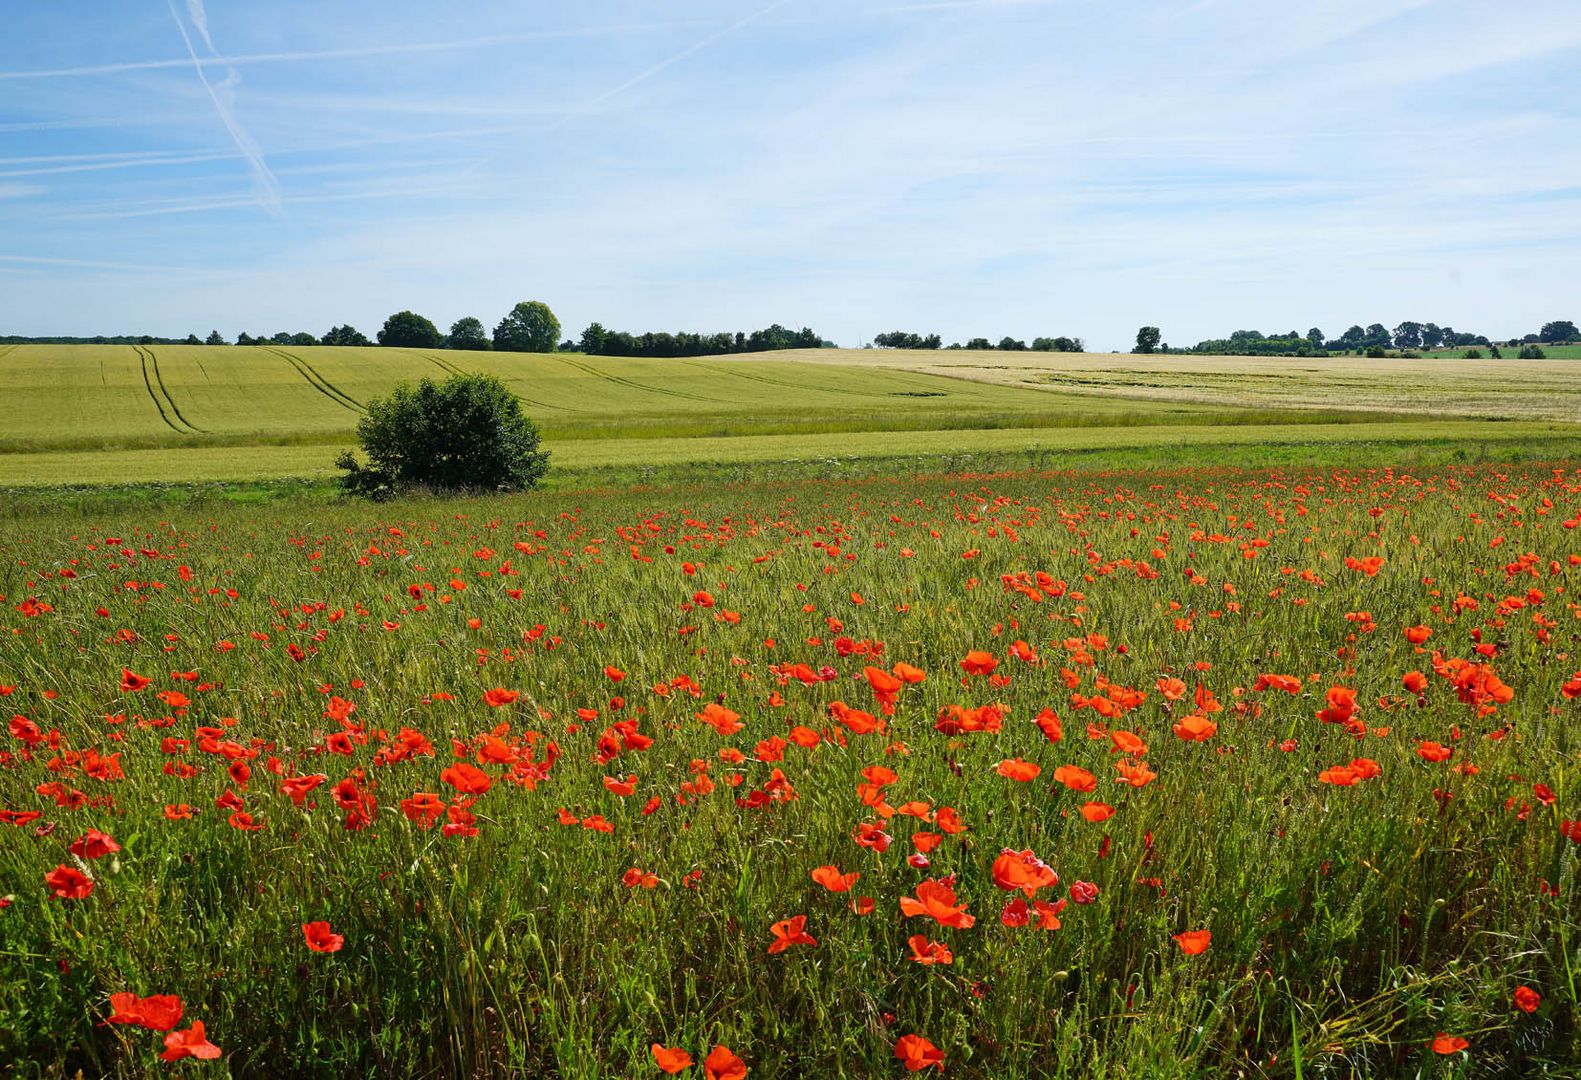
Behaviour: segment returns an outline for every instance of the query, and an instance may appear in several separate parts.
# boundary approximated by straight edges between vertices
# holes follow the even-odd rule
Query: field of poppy
[[[776,483],[359,506],[283,503],[184,514],[10,508],[0,554],[0,1055],[0,1075],[158,1075],[176,1069],[262,1076],[661,1076],[1262,1077],[1572,1075],[1579,1054],[1577,712],[1581,707],[1581,469],[1532,466],[1041,473]]]

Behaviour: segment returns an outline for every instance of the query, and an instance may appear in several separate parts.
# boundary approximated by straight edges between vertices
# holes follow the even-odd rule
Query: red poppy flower
[[[120,846],[110,835],[90,828],[85,834],[70,846],[69,852],[85,859],[96,859],[108,854],[120,851]]]
[[[1440,1033],[1432,1041],[1431,1048],[1433,1052],[1442,1055],[1452,1055],[1464,1050],[1470,1045],[1468,1041],[1461,1037],[1448,1035],[1447,1033]]]
[[[768,946],[768,953],[772,955],[786,950],[793,944],[818,945],[817,940],[805,932],[806,915],[799,915],[777,922],[770,927],[775,940]]]
[[[739,722],[740,718],[739,714],[716,703],[709,703],[700,714],[696,718],[712,726],[720,736],[729,736],[743,729],[744,725]]]
[[[917,934],[908,938],[908,944],[912,951],[912,958],[914,962],[924,965],[944,964],[948,965],[953,964],[953,954],[947,946],[941,943],[930,941],[925,935]]]
[[[810,875],[812,880],[831,892],[841,893],[848,892],[854,884],[861,876],[860,872],[851,872],[843,875],[835,865],[825,865],[814,869]]]
[[[202,1060],[218,1059],[222,1053],[221,1049],[207,1040],[203,1021],[197,1021],[186,1031],[172,1031],[165,1036],[164,1043],[165,1049],[161,1056],[162,1060],[175,1061],[190,1057]]]
[[[1085,820],[1092,823],[1100,823],[1109,819],[1115,812],[1114,807],[1101,802],[1089,801],[1080,808],[1080,812]]]
[[[1041,772],[1041,766],[1033,762],[1029,762],[1019,758],[1001,760],[996,767],[996,772],[1003,777],[1018,782],[1028,782],[1036,778]]]
[[[344,943],[344,936],[333,933],[328,921],[316,921],[301,924],[307,946],[310,951],[321,953],[330,953],[340,951]]]
[[[997,659],[990,653],[979,650],[971,650],[960,662],[960,667],[970,675],[986,675],[992,673],[998,665]]]
[[[74,868],[62,864],[44,874],[44,881],[56,898],[77,900],[86,898],[93,892],[95,885],[93,879]]]
[[[123,667],[120,686],[122,692],[129,693],[141,691],[151,684],[152,679],[137,674]]]
[[[457,762],[444,769],[441,773],[441,780],[454,787],[463,794],[476,795],[486,793],[492,786],[493,780],[486,772],[467,762]]]
[[[1006,848],[994,861],[991,871],[994,882],[1001,889],[1007,891],[1021,890],[1030,900],[1039,889],[1058,885],[1058,875],[1029,849],[1019,852]]]
[[[1094,791],[1097,785],[1097,778],[1090,772],[1075,765],[1062,765],[1054,770],[1053,777],[1056,782],[1062,784],[1072,791],[1087,793]]]
[[[1195,714],[1190,714],[1174,724],[1171,728],[1177,737],[1186,741],[1205,741],[1213,736],[1217,730],[1217,724],[1205,717]]]
[[[704,1059],[705,1080],[744,1080],[748,1071],[745,1062],[724,1045],[716,1045]]]
[[[174,1028],[181,1018],[183,1011],[183,1003],[177,995],[154,995],[142,998],[132,992],[110,994],[110,1002],[113,1012],[104,1022],[108,1024],[138,1026],[157,1031],[168,1031]]]
[[[1538,1007],[1542,999],[1538,992],[1527,986],[1521,985],[1514,991],[1513,1000],[1516,1007],[1522,1011],[1529,1014],[1534,1012]]]
[[[1188,931],[1173,935],[1173,939],[1177,942],[1182,952],[1188,956],[1201,954],[1208,948],[1211,941],[1211,931],[1205,929]]]
[[[515,703],[520,697],[520,691],[503,688],[494,688],[485,692],[483,696],[484,703],[492,707],[501,707]]]
[[[928,879],[918,884],[915,897],[900,897],[899,904],[902,914],[907,917],[923,915],[933,918],[942,925],[960,929],[969,929],[975,922],[975,918],[966,913],[967,903],[958,901],[953,887],[943,881]]]
[[[690,1055],[680,1048],[667,1048],[655,1042],[650,1048],[651,1053],[658,1067],[666,1074],[677,1074],[692,1066],[693,1060]]]
[[[942,1051],[926,1038],[916,1034],[907,1034],[899,1038],[894,1045],[894,1055],[904,1066],[908,1072],[916,1072],[929,1067],[938,1067],[942,1073],[944,1058]]]

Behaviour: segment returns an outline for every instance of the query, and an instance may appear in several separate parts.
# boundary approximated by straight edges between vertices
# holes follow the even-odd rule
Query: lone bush
[[[339,456],[335,465],[345,471],[342,486],[352,493],[379,498],[415,488],[449,491],[511,492],[535,488],[546,471],[549,453],[540,449],[539,429],[522,412],[520,402],[498,378],[478,374],[462,374],[438,383],[426,378],[415,385],[400,383],[387,398],[371,400],[356,432],[369,464],[363,465],[348,451]]]

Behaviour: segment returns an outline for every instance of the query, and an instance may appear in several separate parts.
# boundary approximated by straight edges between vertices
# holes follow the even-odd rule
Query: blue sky
[[[593,319],[622,329],[733,329],[804,323],[849,346],[896,327],[964,338],[1077,334],[1093,348],[1126,347],[1144,322],[1178,345],[1248,327],[1268,332],[1418,318],[1502,338],[1581,309],[1581,10],[1573,0],[1314,0],[1298,5],[1255,0],[705,0],[467,3],[145,0],[105,3],[0,1],[0,334],[319,332],[347,320],[371,334],[391,311],[412,307],[442,326],[471,313],[490,326],[519,298],[549,301],[572,336]]]

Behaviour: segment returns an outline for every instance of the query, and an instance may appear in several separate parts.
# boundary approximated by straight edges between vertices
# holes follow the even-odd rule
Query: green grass
[[[680,478],[697,467],[799,466],[823,462],[904,461],[926,472],[975,455],[1009,454],[1057,465],[1063,456],[1132,454],[1131,464],[1201,459],[1204,451],[1220,450],[1219,460],[1255,465],[1306,459],[1326,447],[1351,447],[1346,451],[1391,460],[1441,460],[1459,452],[1463,461],[1488,456],[1556,459],[1581,454],[1581,430],[1567,425],[1418,420],[1359,424],[1253,424],[1003,429],[667,438],[546,440],[551,456],[550,482],[559,486],[584,484],[589,474],[616,474],[622,482],[646,482],[655,476]],[[101,451],[55,451],[0,455],[0,490],[56,486],[234,482],[291,478],[330,479],[339,444],[309,443],[245,447],[194,447]]]
[[[1567,344],[1555,345],[1539,344],[1545,355],[1545,359],[1566,360],[1581,359],[1581,344]],[[1486,358],[1489,354],[1489,346],[1472,346],[1452,349],[1431,350],[1422,355],[1437,358],[1461,358],[1469,348],[1476,348]],[[1522,346],[1499,346],[1504,358],[1515,358]]]
[[[1581,488],[1574,465],[1390,468],[1369,449],[1333,442],[1351,467],[1217,468],[703,484],[679,489],[350,505],[313,496],[249,506],[82,502],[49,491],[0,529],[0,683],[5,711],[28,718],[0,738],[0,807],[43,813],[0,834],[0,1056],[16,1075],[168,1076],[154,1032],[102,1025],[112,992],[176,993],[226,1056],[194,1075],[655,1077],[649,1044],[733,1048],[759,1077],[904,1076],[891,1048],[911,1032],[942,1048],[948,1077],[1567,1076],[1577,1060],[1578,846],[1559,827],[1581,815],[1575,780],[1577,702],[1562,689],[1577,667]],[[1097,899],[1063,909],[1060,930],[1004,927],[992,867],[1002,848],[1031,849],[1060,874],[1039,901],[1090,881]],[[440,773],[493,738],[511,754],[555,762],[529,786],[485,761],[493,786],[469,806]],[[906,862],[930,822],[865,805],[858,787],[874,765],[895,771],[883,802],[955,808],[967,831],[942,837],[924,870]],[[836,722],[834,701],[881,715],[862,668],[902,661],[928,674],[900,692],[884,732],[859,733]],[[90,826],[114,835],[122,851],[90,862],[91,896],[53,900],[42,879]],[[977,923],[967,930],[901,915],[899,899],[948,873]],[[1514,695],[1487,712],[1455,691],[1450,659],[1490,665]],[[423,829],[400,809],[418,791],[475,815],[476,837]],[[1006,707],[1001,730],[950,735],[935,723],[947,705]],[[1113,730],[1139,735],[1155,781],[1122,785]],[[825,863],[858,872],[868,916],[809,880]],[[622,718],[654,742],[599,761],[600,732]],[[1319,782],[1320,771],[1361,757],[1377,760],[1382,775],[1348,788]],[[1320,721],[1330,687],[1355,689],[1361,727]],[[769,955],[772,924],[797,914],[817,942]],[[300,926],[323,918],[346,940],[339,953],[309,953]],[[911,934],[949,945],[954,963],[924,968],[910,960]],[[724,737],[695,717],[711,702],[739,713],[744,730]],[[1206,743],[1183,742],[1172,726],[1198,708],[1218,726]],[[281,791],[278,771],[326,778],[299,808]],[[241,832],[215,802],[230,790],[265,827]],[[403,727],[426,737],[435,753],[388,760]],[[1090,796],[1052,782],[1061,764],[1096,775]],[[859,824],[882,824],[894,845],[882,853],[853,842]],[[995,769],[1013,757],[1041,766],[1038,779],[1016,784]],[[970,649],[996,657],[998,682],[961,670]],[[1429,1049],[1439,1031],[1467,1037],[1470,1051],[1442,1058]],[[1185,957],[1172,935],[1211,929],[1208,951]],[[826,735],[815,748],[771,743],[801,725]],[[1265,672],[1296,676],[1299,694],[1256,687]],[[1047,707],[1064,720],[1058,743],[1031,721]],[[482,694],[495,686],[522,691],[516,703],[491,709]],[[1107,717],[1087,703],[1126,695],[1146,695]],[[1511,1005],[1522,984],[1544,999],[1533,1016]],[[561,810],[579,821],[602,814],[613,833],[561,824]],[[335,694],[356,703],[345,725],[325,715]],[[652,891],[621,884],[633,866],[658,876]],[[637,793],[621,799],[603,780],[635,774]],[[1090,798],[1116,810],[1100,824],[1078,813]],[[1447,763],[1418,756],[1424,739],[1454,750]],[[1428,674],[1421,702],[1400,681],[1413,669]],[[122,690],[123,668],[153,679],[144,691]],[[795,678],[794,663],[834,673],[828,682]],[[1422,652],[1403,633],[1419,624],[1433,632]],[[198,816],[169,822],[162,808],[183,802]],[[1186,684],[1173,704],[1158,683],[1171,676]],[[1346,562],[1381,555],[1373,577]]]

